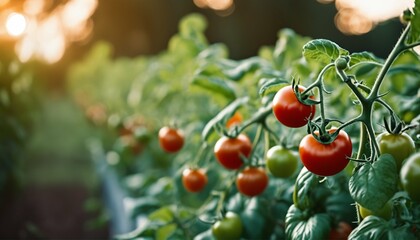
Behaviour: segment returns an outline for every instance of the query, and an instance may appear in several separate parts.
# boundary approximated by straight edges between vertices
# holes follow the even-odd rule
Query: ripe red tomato
[[[273,100],[273,104],[272,108],[275,116],[279,122],[288,127],[294,128],[298,128],[303,126],[307,124],[308,120],[313,118],[315,114],[315,105],[307,105],[300,102],[296,96],[294,91],[291,85],[289,85],[280,89],[276,94]],[[302,92],[306,89],[302,86],[298,86],[299,91]],[[315,97],[311,96],[309,97],[313,99]]]
[[[347,165],[351,156],[352,152],[352,143],[350,138],[345,131],[341,130],[338,135],[336,139],[331,143],[327,144],[320,143],[314,138],[312,134],[308,134],[302,139],[299,145],[299,152],[301,160],[305,167],[310,171],[315,174],[322,176],[331,176],[336,174],[344,169]],[[337,129],[330,129],[329,132],[332,133]],[[319,134],[317,131],[315,134]]]
[[[347,240],[348,238],[348,237],[352,231],[353,230],[350,224],[346,222],[342,221],[340,222],[339,222],[337,227],[332,229],[331,230],[329,236],[329,240]]]
[[[181,130],[165,126],[160,129],[158,134],[159,140],[160,145],[163,150],[170,153],[173,153],[178,151],[183,147],[184,143],[184,135]]]
[[[236,185],[239,192],[247,196],[251,197],[256,196],[262,193],[268,185],[269,179],[267,174],[263,168],[255,167],[246,167],[242,172],[238,174],[236,181]]]
[[[239,134],[236,138],[231,138],[224,136],[219,139],[216,143],[214,147],[214,152],[217,159],[221,165],[230,170],[239,169],[243,164],[241,157],[242,154],[245,157],[249,157],[252,148],[252,144],[250,140],[247,136],[243,134]]]
[[[182,176],[182,181],[183,185],[187,191],[192,192],[198,192],[202,190],[206,185],[208,181],[207,175],[203,169],[194,169],[188,168],[183,171]]]

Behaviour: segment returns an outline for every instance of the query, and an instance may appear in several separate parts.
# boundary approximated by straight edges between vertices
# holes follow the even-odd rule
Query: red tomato
[[[314,138],[312,134],[306,135],[301,141],[299,147],[299,152],[301,160],[305,167],[310,171],[315,174],[322,176],[331,176],[336,174],[344,169],[347,165],[351,156],[352,152],[352,143],[350,138],[347,133],[341,130],[338,135],[336,139],[331,143],[327,144],[320,143]],[[329,132],[332,133],[337,129],[330,129]],[[317,131],[315,134],[319,134]]]
[[[340,222],[339,222],[337,227],[332,229],[331,230],[329,236],[329,240],[347,240],[348,238],[348,237],[352,231],[352,228],[350,224],[346,222],[342,221]]]
[[[239,169],[243,164],[241,157],[242,154],[245,157],[249,157],[252,148],[252,144],[250,140],[247,136],[243,134],[239,134],[236,138],[231,138],[224,136],[217,141],[214,147],[214,152],[217,159],[221,165],[230,170]]]
[[[235,112],[235,113],[231,118],[230,117],[226,123],[226,127],[229,128],[239,124],[243,121],[243,118],[240,112]]]
[[[279,122],[288,127],[294,128],[298,128],[303,126],[307,124],[308,120],[313,118],[315,114],[315,105],[307,105],[300,102],[296,96],[294,91],[291,85],[289,85],[280,89],[276,94],[273,100],[273,104],[272,108],[275,116]],[[302,92],[306,89],[301,86],[298,86],[299,91]],[[313,99],[315,97],[311,96],[309,97]]]
[[[267,174],[263,168],[255,167],[246,167],[242,172],[238,174],[236,181],[236,185],[239,192],[247,196],[251,197],[256,196],[260,194],[264,191],[268,184],[269,180]]]
[[[172,153],[179,151],[183,146],[184,142],[184,136],[181,130],[173,128],[167,127],[165,126],[160,129],[158,134],[159,140],[160,145],[163,150],[167,152]]]
[[[202,190],[206,185],[208,181],[207,175],[203,169],[194,169],[188,168],[183,171],[182,176],[182,181],[183,185],[187,191],[192,192],[198,192]]]

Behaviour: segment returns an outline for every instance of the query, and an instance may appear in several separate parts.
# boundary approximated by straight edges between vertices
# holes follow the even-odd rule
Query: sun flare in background
[[[33,59],[41,60],[51,64],[60,60],[64,54],[66,49],[71,43],[86,40],[91,36],[93,28],[93,22],[91,18],[98,5],[98,0],[65,0],[61,1],[51,0],[24,0],[20,1],[0,0],[0,40],[10,40],[15,41],[15,51],[20,61],[27,62]],[[345,34],[352,35],[364,34],[370,31],[379,23],[398,16],[405,10],[414,7],[414,0],[317,0],[324,4],[334,3],[337,9],[337,13],[334,20],[338,29]],[[235,0],[191,0],[199,8],[213,10],[217,15],[227,16],[235,12]]]
[[[36,59],[44,61],[48,63],[55,63],[61,59],[68,45],[77,41],[82,41],[89,37],[92,31],[93,24],[90,18],[96,9],[98,4],[98,0],[70,0],[58,4],[51,0],[27,0],[18,6],[11,1],[0,0],[0,9],[5,9],[0,14],[7,17],[0,17],[3,30],[0,30],[0,37],[5,38],[9,37],[16,39],[15,50],[20,61],[26,62],[32,59]]]
[[[334,2],[337,9],[337,13],[334,20],[338,29],[345,34],[354,35],[364,34],[370,31],[379,23],[399,16],[403,11],[414,7],[414,0],[334,0],[317,0],[320,2],[325,4]]]

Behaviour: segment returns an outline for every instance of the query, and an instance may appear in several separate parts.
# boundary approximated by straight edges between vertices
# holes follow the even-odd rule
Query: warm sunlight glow
[[[31,15],[36,15],[41,14],[44,9],[45,5],[45,0],[31,0],[29,1],[25,1],[23,5],[23,10],[26,14]]]
[[[197,7],[202,8],[209,8],[215,10],[217,15],[223,16],[227,16],[231,14],[234,10],[235,9],[233,0],[193,0],[194,3]]]
[[[335,20],[338,29],[344,33],[357,35],[369,32],[376,24],[398,16],[406,9],[414,7],[414,0],[336,0],[336,7],[338,11]]]
[[[233,0],[207,0],[208,6],[213,9],[216,10],[226,10],[232,6],[233,2]]]
[[[93,23],[90,19],[98,5],[98,0],[69,0],[57,5],[53,8],[50,8],[55,5],[49,4],[47,0],[27,0],[23,2],[22,9],[26,16],[14,12],[7,17],[6,26],[6,30],[9,35],[16,37],[21,36],[17,40],[15,47],[16,54],[22,62],[26,62],[32,59],[39,59],[49,63],[55,63],[61,59],[66,49],[72,42],[81,41],[90,36],[93,28]],[[48,8],[48,13],[44,11]]]
[[[6,30],[8,34],[14,37],[20,36],[21,35],[25,32],[27,25],[27,21],[25,17],[21,14],[17,13],[12,13],[8,15],[6,22]]]

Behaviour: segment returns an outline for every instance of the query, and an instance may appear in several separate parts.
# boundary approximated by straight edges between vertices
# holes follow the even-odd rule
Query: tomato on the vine
[[[344,221],[340,221],[337,226],[337,227],[331,229],[329,236],[329,240],[347,240],[348,238],[348,237],[352,231],[353,230],[350,224]]]
[[[231,239],[232,240],[238,239],[240,238],[242,234],[243,228],[242,222],[240,216],[233,212],[227,212],[223,218],[214,223],[211,230],[214,237],[219,240]]]
[[[377,141],[379,145],[381,155],[386,153],[390,154],[394,157],[397,167],[398,171],[400,170],[404,160],[408,158],[412,154],[415,152],[415,144],[413,140],[407,133],[395,134],[384,132],[377,136]]]
[[[345,131],[341,130],[334,141],[328,144],[324,144],[316,140],[312,134],[306,135],[301,141],[299,145],[299,152],[301,160],[305,167],[310,171],[315,174],[322,176],[331,176],[336,174],[343,170],[347,165],[351,156],[352,152],[352,143],[350,138]],[[337,130],[334,128],[329,130],[329,133],[333,133]],[[316,132],[314,133],[318,135],[320,133]]]
[[[387,220],[391,219],[392,215],[392,210],[393,204],[392,206],[392,201],[388,201],[383,207],[383,208],[375,212],[363,207],[359,204],[357,204],[360,215],[362,218],[366,218],[368,216],[372,215],[383,218],[383,219]]]
[[[208,179],[207,175],[203,169],[196,169],[188,168],[182,171],[182,181],[183,185],[187,191],[192,192],[198,192],[202,190],[206,185],[208,181]]]
[[[233,116],[227,120],[226,125],[227,128],[230,128],[241,123],[243,120],[243,118],[240,112],[236,111],[238,112],[235,112]]]
[[[420,181],[420,152],[419,152],[412,155],[406,160],[401,169],[400,174],[401,183],[403,188],[408,194],[413,201],[415,201],[420,202],[420,187],[419,189]]]
[[[221,137],[216,143],[214,147],[214,153],[217,159],[221,165],[230,170],[239,169],[243,164],[241,156],[242,155],[245,157],[249,157],[252,148],[252,144],[250,140],[247,136],[243,134],[239,134],[236,138],[232,138],[225,136]]]
[[[281,146],[274,146],[267,151],[266,158],[266,165],[271,174],[276,177],[285,178],[292,176],[295,172],[298,166],[298,159],[296,155],[291,151]]]
[[[315,114],[315,105],[307,105],[300,102],[296,96],[294,91],[291,85],[289,85],[280,89],[276,94],[273,100],[273,104],[272,108],[275,116],[279,122],[288,127],[294,128],[298,128],[303,126],[307,124],[308,120],[312,119]],[[302,92],[306,89],[302,86],[298,86],[299,91]],[[313,99],[313,95],[309,97]]]
[[[170,153],[178,152],[183,146],[184,144],[184,135],[182,131],[181,130],[165,126],[160,129],[158,134],[159,140],[160,145],[163,150]]]
[[[238,174],[236,181],[236,185],[239,192],[247,196],[251,197],[256,196],[262,193],[268,185],[269,179],[264,169],[259,167],[246,167],[243,171]]]

